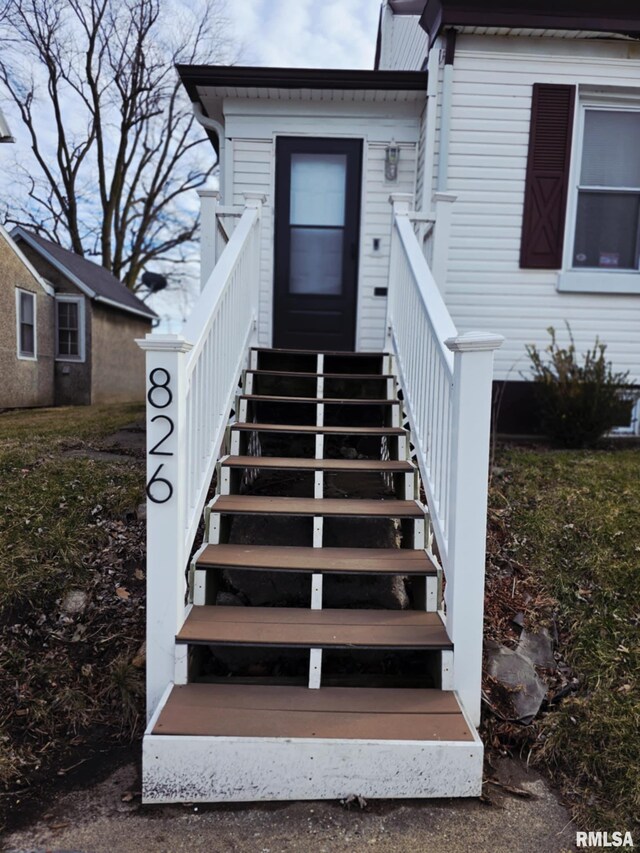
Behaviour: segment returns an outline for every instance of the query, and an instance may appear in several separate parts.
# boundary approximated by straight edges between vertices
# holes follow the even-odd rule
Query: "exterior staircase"
[[[187,613],[175,636],[175,677],[153,714],[144,740],[143,797],[146,802],[215,801],[381,797],[475,796],[481,793],[483,747],[453,688],[454,647],[444,623],[441,572],[431,556],[426,511],[391,355],[366,353],[316,353],[252,348],[217,472],[216,495],[205,508],[205,537],[189,568]],[[242,578],[266,581],[276,606],[242,604]],[[405,596],[382,604],[368,593],[385,578],[390,590],[396,577]]]

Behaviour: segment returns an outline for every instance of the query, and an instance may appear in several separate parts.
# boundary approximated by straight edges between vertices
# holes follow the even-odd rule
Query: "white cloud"
[[[313,0],[243,0],[229,6],[230,17],[237,36],[244,44],[243,63],[270,66],[295,67],[313,67],[372,68],[375,50],[375,42],[380,4],[379,0],[328,0],[323,5]]]

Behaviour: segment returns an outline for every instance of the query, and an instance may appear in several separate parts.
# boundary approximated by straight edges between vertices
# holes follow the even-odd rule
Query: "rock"
[[[77,589],[73,589],[66,594],[61,605],[61,609],[62,613],[68,616],[72,616],[80,614],[84,611],[88,603],[89,599],[88,593],[83,590]]]
[[[146,642],[143,642],[136,654],[132,659],[131,664],[134,668],[141,669],[145,668],[146,660]]]
[[[323,582],[323,606],[327,608],[346,608],[350,607],[399,610],[408,608],[410,603],[407,588],[407,578],[400,576],[370,576],[365,579],[359,576],[339,575],[325,575]]]
[[[515,719],[525,724],[530,723],[536,716],[547,693],[547,688],[536,672],[533,665],[529,659],[519,651],[514,651],[496,643],[488,643],[488,674],[508,689],[516,715]]]
[[[557,665],[553,653],[553,640],[546,628],[542,628],[536,633],[530,633],[523,629],[517,649],[518,652],[528,658],[532,664],[548,669],[555,670]]]
[[[222,591],[217,593],[215,603],[218,606],[245,606],[245,603],[240,596],[230,592]]]
[[[355,448],[346,446],[340,446],[340,452],[343,457],[347,459],[353,460],[358,458],[358,452]]]
[[[147,507],[146,503],[141,503],[137,508],[136,513],[137,519],[143,521],[141,520],[146,520],[147,516]]]

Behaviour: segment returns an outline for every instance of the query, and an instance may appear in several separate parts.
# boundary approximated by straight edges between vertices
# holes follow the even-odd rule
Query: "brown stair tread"
[[[400,427],[378,427],[295,425],[262,423],[244,422],[236,422],[229,427],[233,429],[243,431],[299,433],[339,435],[396,436],[407,436],[406,430]]]
[[[415,469],[409,461],[358,459],[318,459],[291,457],[246,456],[229,456],[221,458],[221,465],[236,468],[253,468],[297,470],[353,472],[403,472],[410,473]]]
[[[284,570],[289,571],[354,574],[371,574],[434,575],[437,570],[423,549],[330,548],[319,548],[292,546],[276,546],[233,544],[207,545],[197,561],[199,568],[215,567],[252,569],[270,571]]]
[[[176,639],[178,643],[264,646],[358,648],[388,648],[437,650],[453,648],[438,613],[413,610],[371,610],[331,609],[315,610],[300,608],[245,607],[203,605],[192,607]]]
[[[474,741],[453,693],[427,689],[320,688],[312,690],[305,687],[235,685],[230,684],[189,684],[173,687],[153,729],[152,735],[309,738],[442,741]]]
[[[210,506],[212,512],[225,513],[274,514],[297,516],[342,516],[398,518],[405,517],[422,518],[425,512],[417,501],[362,499],[348,499],[310,498],[232,495],[215,497]]]
[[[318,378],[344,380],[358,380],[362,381],[375,380],[385,380],[394,378],[394,374],[374,374],[368,373],[364,374],[354,373],[327,373],[305,372],[262,369],[248,369],[246,373],[261,376],[278,376],[290,378]]]
[[[400,401],[396,399],[394,400],[378,398],[359,398],[309,397],[241,394],[238,399],[262,402],[276,402],[308,404],[355,405],[365,405],[394,406],[399,405]]]
[[[323,350],[288,349],[284,348],[251,347],[251,351],[262,353],[268,353],[308,355],[316,355],[343,356],[347,358],[380,358],[388,356],[388,353],[374,352],[335,351]]]

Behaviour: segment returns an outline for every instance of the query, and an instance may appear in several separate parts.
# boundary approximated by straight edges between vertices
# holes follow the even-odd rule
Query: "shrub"
[[[547,361],[534,344],[526,347],[532,366],[542,426],[546,434],[557,443],[568,448],[592,447],[608,430],[627,419],[630,413],[630,402],[621,398],[620,391],[628,386],[628,372],[614,374],[611,363],[605,360],[606,345],[597,338],[593,347],[584,354],[582,364],[578,363],[574,339],[567,323],[570,343],[565,349],[558,344],[554,327],[547,328],[551,341],[544,351],[550,356]]]

